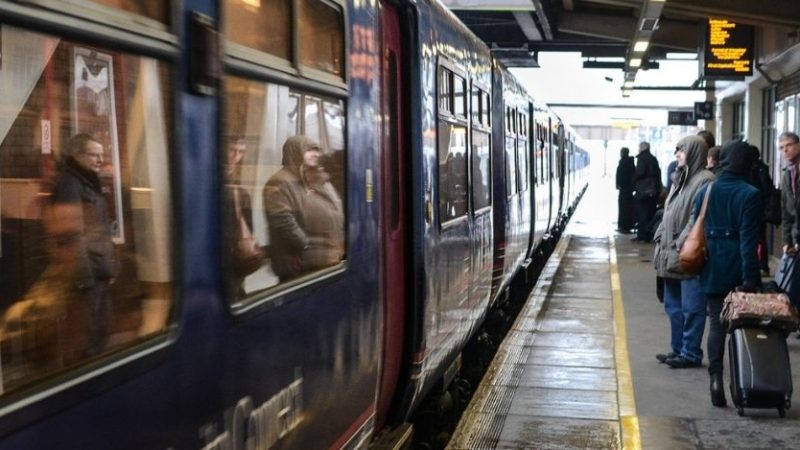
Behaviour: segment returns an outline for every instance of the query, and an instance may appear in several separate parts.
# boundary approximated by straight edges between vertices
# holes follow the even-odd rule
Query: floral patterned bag
[[[791,304],[786,294],[780,293],[753,293],[732,291],[725,299],[720,318],[730,331],[743,326],[755,325],[775,327],[789,332],[798,329],[798,311]]]

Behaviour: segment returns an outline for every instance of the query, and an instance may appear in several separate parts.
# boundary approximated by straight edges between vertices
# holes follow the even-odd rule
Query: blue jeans
[[[670,321],[671,337],[671,351],[690,361],[698,363],[702,362],[703,354],[701,345],[705,326],[706,312],[706,305],[705,298],[700,290],[699,282],[697,278],[678,280],[666,278],[664,286],[664,307]]]
[[[682,308],[681,281],[676,279],[664,278],[664,308],[670,322],[671,338],[671,351],[676,354],[680,354],[682,347],[682,339],[684,318]]]
[[[698,278],[692,278],[681,281],[682,310],[684,318],[681,353],[680,351],[681,356],[691,361],[699,363],[703,360],[702,340],[704,332],[706,319],[706,300],[701,290]]]

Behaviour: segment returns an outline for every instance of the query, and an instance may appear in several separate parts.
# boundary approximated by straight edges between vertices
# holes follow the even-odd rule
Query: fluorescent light
[[[649,41],[645,40],[640,40],[635,43],[633,49],[634,52],[642,52],[646,51],[649,45]]]
[[[631,91],[632,90],[624,89],[622,91],[622,97],[630,97]]]
[[[631,67],[640,67],[642,62],[641,58],[632,58],[631,60],[630,58],[629,65]]]
[[[623,89],[632,89],[634,85],[634,82],[632,81],[625,81],[623,84]]]
[[[697,53],[670,52],[666,52],[666,59],[673,60],[696,60],[698,57]]]

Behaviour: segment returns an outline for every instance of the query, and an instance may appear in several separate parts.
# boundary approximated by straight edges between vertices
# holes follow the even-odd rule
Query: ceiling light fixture
[[[634,44],[633,49],[634,52],[645,52],[647,49],[649,45],[649,41],[645,40],[639,40]]]

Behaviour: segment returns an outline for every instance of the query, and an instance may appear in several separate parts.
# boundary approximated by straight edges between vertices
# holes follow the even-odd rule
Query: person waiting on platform
[[[632,240],[636,242],[650,242],[652,239],[652,234],[647,225],[651,222],[657,209],[658,199],[662,189],[661,176],[660,168],[657,159],[650,153],[650,144],[642,141],[639,145],[639,151],[633,180],[635,192],[635,205],[637,221],[637,236]]]
[[[705,326],[706,305],[697,278],[682,271],[678,259],[678,253],[682,243],[688,233],[693,201],[698,190],[714,179],[714,174],[705,169],[707,153],[706,141],[697,136],[686,136],[678,142],[676,152],[678,162],[674,184],[666,200],[663,217],[654,237],[655,245],[654,265],[658,276],[664,278],[664,307],[670,322],[671,338],[671,349],[669,353],[656,355],[657,359],[673,368],[699,367],[703,358],[702,345],[702,338]]]
[[[799,232],[797,224],[797,194],[800,178],[798,166],[800,162],[800,137],[792,132],[785,132],[778,136],[779,147],[785,163],[780,183],[781,207],[782,248],[784,256],[794,256],[798,250],[798,238]],[[797,283],[790,282],[788,293],[791,299],[795,299],[793,285]]]
[[[706,169],[716,173],[718,168],[721,146],[714,146],[709,148],[706,163]]]
[[[634,226],[633,193],[633,177],[635,170],[634,158],[629,155],[629,149],[623,146],[620,151],[620,160],[616,172],[616,187],[619,192],[618,197],[618,231],[625,234],[629,234]]]
[[[754,155],[748,143],[740,141],[732,141],[722,147],[720,161],[720,173],[716,181],[699,191],[694,200],[694,217],[698,216],[707,189],[711,189],[705,218],[704,227],[707,244],[708,259],[700,276],[700,284],[708,305],[709,331],[707,346],[709,365],[711,402],[716,407],[726,406],[722,374],[726,331],[719,318],[725,296],[735,289],[754,291],[762,287],[756,250],[763,211],[762,201],[758,190],[747,182],[753,163]]]
[[[282,168],[269,179],[263,190],[264,207],[269,229],[272,268],[282,283],[310,272],[334,265],[344,258],[344,213],[342,203],[325,170],[319,163],[321,153],[319,144],[304,136],[294,136],[287,139],[283,146]]]

